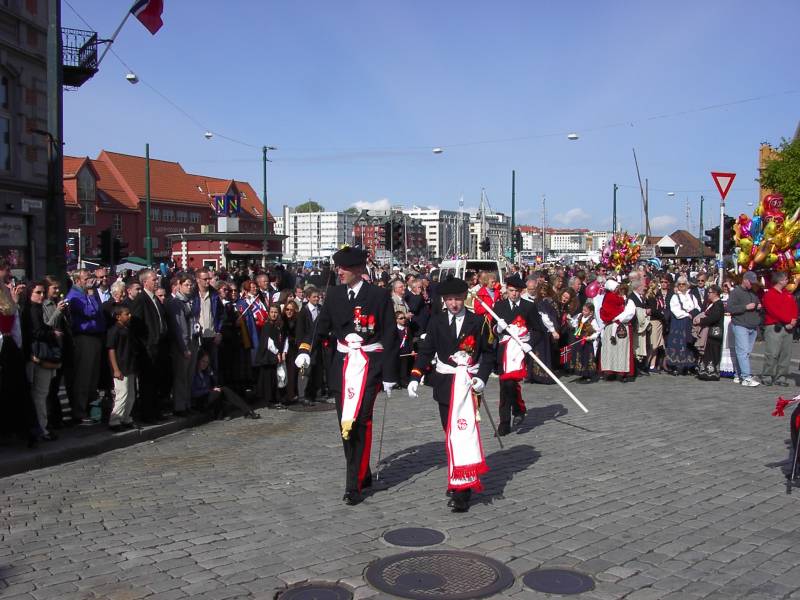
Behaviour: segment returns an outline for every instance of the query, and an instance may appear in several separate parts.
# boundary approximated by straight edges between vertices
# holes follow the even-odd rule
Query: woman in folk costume
[[[692,319],[699,314],[700,310],[693,295],[689,293],[689,285],[686,276],[680,276],[676,281],[676,289],[669,302],[669,310],[671,314],[669,332],[666,345],[666,364],[671,373],[675,375],[686,375],[689,371],[694,369],[696,360],[693,346],[694,340],[692,333]]]
[[[705,341],[699,362],[698,379],[706,381],[719,381],[719,368],[722,351],[723,326],[724,322],[724,307],[721,298],[721,289],[717,284],[711,284],[706,291],[706,309],[693,319],[693,323],[701,327],[701,338]]]
[[[580,377],[580,383],[589,383],[595,381],[597,377],[597,368],[596,355],[599,333],[596,327],[595,311],[593,302],[589,300],[584,305],[581,312],[573,321],[574,330],[573,335],[575,345],[572,348],[570,365],[575,375]]]
[[[501,290],[496,276],[492,273],[486,272],[482,272],[479,277],[480,287],[476,295],[491,308],[501,297]],[[476,300],[472,306],[476,315],[483,316],[487,314],[481,303]],[[487,317],[491,322],[491,317]]]
[[[498,435],[507,435],[511,430],[511,419],[513,413],[513,426],[518,427],[522,422],[526,413],[526,407],[521,394],[520,382],[525,378],[527,353],[531,350],[530,342],[531,332],[547,333],[533,304],[522,299],[520,294],[525,288],[525,284],[519,275],[515,275],[506,280],[507,298],[496,303],[494,309],[499,319],[496,325],[496,330],[499,336],[498,353],[498,361],[500,385],[499,423]],[[523,344],[517,343],[511,336],[512,331]]]
[[[489,331],[485,319],[466,310],[464,304],[467,293],[467,283],[459,279],[452,279],[439,284],[439,292],[446,303],[446,311],[433,316],[429,322],[426,336],[420,345],[408,389],[409,397],[416,398],[420,378],[436,356],[436,376],[433,395],[438,404],[441,423],[445,432],[448,463],[448,494],[452,496],[448,504],[454,512],[466,512],[473,489],[479,492],[482,488],[479,476],[488,470],[481,443],[478,421],[479,395],[483,390],[494,365],[494,354],[489,342]]]
[[[658,276],[650,283],[646,293],[646,304],[650,311],[650,324],[651,328],[649,334],[650,354],[648,362],[648,368],[650,372],[660,372],[660,356],[664,353],[666,326],[666,316],[669,288],[669,279],[665,276]]]
[[[329,289],[315,327],[307,332],[299,342],[296,366],[300,369],[310,367],[310,353],[318,336],[329,335],[336,348],[328,374],[328,385],[337,397],[336,408],[346,464],[345,491],[342,500],[348,505],[356,505],[363,500],[362,491],[372,485],[370,466],[373,407],[380,388],[388,394],[398,381],[399,358],[396,321],[389,290],[373,285],[362,278],[366,271],[367,253],[360,249],[347,246],[332,255],[342,284]]]
[[[250,364],[256,367],[256,358],[259,346],[259,333],[268,317],[268,310],[257,290],[255,282],[245,280],[242,285],[240,298],[236,304],[239,315],[240,334],[245,348],[250,348]]]
[[[536,299],[533,304],[538,313],[544,329],[543,331],[532,331],[532,344],[534,352],[547,367],[553,369],[554,363],[558,363],[558,355],[554,358],[554,345],[557,353],[557,343],[560,336],[556,328],[558,318],[552,297],[552,289],[549,283],[542,281],[536,288]],[[535,361],[530,361],[529,366],[529,381],[549,385],[554,383]]]
[[[628,290],[626,285],[620,285],[613,279],[608,279],[605,284],[605,292],[599,312],[599,320],[603,323],[602,340],[600,352],[600,362],[599,371],[608,379],[618,375],[623,383],[635,378],[635,367],[632,342],[632,328],[630,323],[635,314],[635,304],[626,298]]]
[[[570,288],[564,288],[558,293],[559,301],[556,306],[556,310],[558,319],[557,326],[557,330],[559,334],[558,347],[560,359],[560,365],[563,370],[568,371],[571,369],[570,363],[571,363],[570,357],[573,350],[572,344],[575,340],[573,333],[575,327],[574,323],[581,313],[581,309],[578,303],[578,299],[574,290]]]

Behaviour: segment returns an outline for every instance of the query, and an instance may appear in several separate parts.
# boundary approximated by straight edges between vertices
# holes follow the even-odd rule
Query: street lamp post
[[[267,161],[268,163],[267,152],[271,150],[276,150],[276,147],[263,145],[262,149],[263,163],[263,237],[264,235],[263,244],[262,267],[266,267],[267,262],[268,242],[268,210],[267,187]]]

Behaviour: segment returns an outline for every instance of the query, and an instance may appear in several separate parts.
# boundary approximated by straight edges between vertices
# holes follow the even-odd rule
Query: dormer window
[[[96,183],[94,177],[88,169],[82,169],[77,178],[78,201],[80,208],[80,225],[95,225],[96,201]]]

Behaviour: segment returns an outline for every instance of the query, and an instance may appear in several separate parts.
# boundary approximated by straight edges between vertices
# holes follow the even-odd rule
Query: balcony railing
[[[97,50],[98,38],[96,32],[67,28],[61,28],[62,40],[62,52],[63,82],[65,86],[74,87],[79,87],[94,75],[98,71]]]

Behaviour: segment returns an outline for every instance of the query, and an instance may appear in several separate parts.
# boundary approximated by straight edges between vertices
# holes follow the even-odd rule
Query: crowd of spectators
[[[330,268],[288,269],[280,264],[264,270],[252,265],[230,271],[205,268],[185,271],[164,267],[114,276],[105,268],[74,270],[66,283],[49,276],[31,283],[13,279],[7,264],[0,262],[0,429],[6,438],[16,435],[30,444],[55,439],[60,428],[103,422],[114,432],[204,411],[220,419],[237,414],[258,419],[257,406],[280,409],[296,403],[330,402],[325,375],[335,347],[324,332],[313,331],[329,285],[336,283]],[[531,347],[544,364],[561,375],[575,375],[575,382],[592,383],[601,378],[626,382],[655,373],[690,375],[707,381],[729,376],[744,386],[789,385],[791,343],[798,340],[797,298],[788,292],[786,274],[773,273],[768,281],[749,271],[716,286],[714,268],[703,264],[669,265],[662,269],[645,262],[622,274],[599,267],[509,268],[505,275],[520,274],[527,284],[521,298],[535,304],[545,330],[533,333]],[[425,333],[430,316],[443,309],[432,264],[395,267],[370,264],[366,277],[389,291],[394,307],[400,343],[401,387],[407,384],[417,345]],[[466,272],[471,292],[467,307],[491,320],[483,304],[490,307],[507,297],[498,272]],[[295,362],[299,341],[316,332],[309,372],[298,372]],[[765,341],[762,373],[752,374],[749,357],[759,333]],[[553,383],[533,360],[528,363],[527,382],[544,384]],[[65,392],[69,416],[61,399]]]

